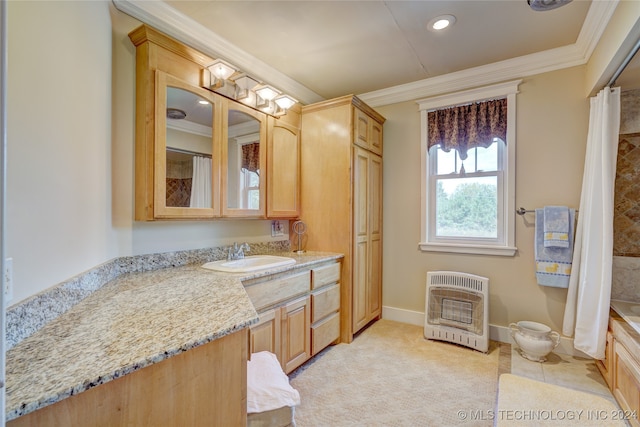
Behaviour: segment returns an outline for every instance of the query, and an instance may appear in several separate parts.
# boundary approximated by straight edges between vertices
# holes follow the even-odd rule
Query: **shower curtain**
[[[193,158],[193,166],[192,185],[190,203],[190,207],[211,208],[212,206],[211,202],[212,190],[211,184],[212,178],[212,162],[210,158],[195,156]]]
[[[563,333],[568,336],[575,335],[573,347],[596,359],[604,359],[610,301],[613,247],[613,225],[614,191],[620,117],[620,88],[611,89],[607,87],[590,100],[590,118],[581,196],[575,240],[572,271],[570,279],[564,316]]]

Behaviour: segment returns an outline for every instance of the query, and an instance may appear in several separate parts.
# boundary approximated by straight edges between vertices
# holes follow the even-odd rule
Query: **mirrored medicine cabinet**
[[[154,213],[156,218],[201,218],[219,216],[220,170],[221,156],[218,142],[221,124],[215,117],[220,114],[221,103],[219,97],[209,91],[192,86],[168,74],[158,71],[156,75],[155,148],[154,182],[155,194]]]
[[[142,25],[130,33],[129,37],[136,47],[136,136],[135,159],[135,220],[142,221],[188,219],[195,220],[221,218],[297,218],[300,212],[299,196],[300,156],[300,107],[292,109],[284,116],[277,118],[202,87],[201,73],[214,59],[178,42],[146,25]]]

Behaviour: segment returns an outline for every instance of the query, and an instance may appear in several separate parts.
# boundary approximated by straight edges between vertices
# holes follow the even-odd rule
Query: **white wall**
[[[8,3],[9,37],[8,71],[7,182],[7,255],[13,259],[15,289],[12,303],[117,255],[117,233],[111,226],[111,31],[108,2],[12,2]]]
[[[516,216],[516,245],[519,251],[515,257],[505,257],[421,252],[418,248],[420,237],[420,116],[415,101],[376,108],[386,119],[384,131],[384,232],[383,305],[387,308],[424,313],[426,272],[433,270],[451,270],[468,272],[490,278],[490,324],[506,326],[511,322],[527,319],[545,323],[557,330],[561,328],[566,290],[538,286],[535,279],[533,254],[534,216],[529,214],[524,217]],[[523,79],[517,101],[516,206],[523,206],[528,209],[557,204],[578,207],[580,195],[588,122],[588,99],[584,96],[585,67],[576,67]]]
[[[6,255],[13,258],[14,280],[15,286],[13,304],[102,263],[119,256],[224,245],[236,241],[271,241],[269,220],[138,223],[133,221],[135,68],[135,49],[126,35],[141,23],[114,9],[111,1],[9,1],[8,5],[9,36],[8,87],[7,95],[8,113]]]

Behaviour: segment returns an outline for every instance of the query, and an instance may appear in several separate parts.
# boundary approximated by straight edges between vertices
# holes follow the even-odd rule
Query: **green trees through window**
[[[495,238],[497,234],[497,184],[495,176],[491,177],[459,179],[438,180],[436,184],[436,236],[490,238]]]

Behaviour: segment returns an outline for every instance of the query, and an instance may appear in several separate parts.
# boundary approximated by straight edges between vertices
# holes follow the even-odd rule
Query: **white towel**
[[[539,285],[563,288],[568,288],[571,271],[573,254],[573,226],[575,215],[575,209],[569,209],[569,229],[567,241],[571,244],[566,248],[558,247],[545,247],[544,242],[544,217],[545,213],[544,209],[536,209],[535,246],[536,277]]]
[[[273,410],[287,406],[292,407],[300,405],[300,397],[299,392],[290,386],[288,377],[283,371],[275,354],[265,351],[255,353],[251,354],[251,358],[247,363],[247,413],[258,413]]]

